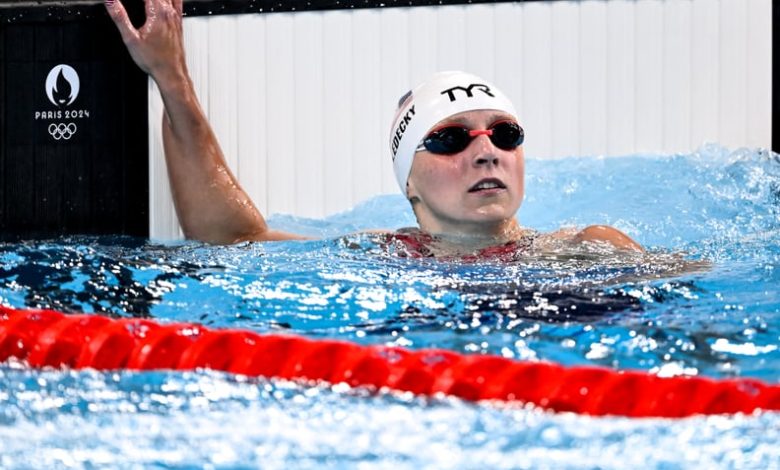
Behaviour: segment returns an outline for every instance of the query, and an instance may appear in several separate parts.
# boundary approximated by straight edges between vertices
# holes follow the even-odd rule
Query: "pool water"
[[[441,347],[467,354],[491,353],[523,360],[546,360],[568,365],[591,364],[669,376],[748,377],[780,384],[780,156],[768,152],[707,146],[690,155],[527,160],[526,198],[519,214],[521,224],[543,231],[599,223],[615,225],[649,248],[648,254],[618,254],[593,247],[519,258],[513,261],[408,259],[387,248],[376,235],[358,234],[362,229],[411,227],[415,220],[402,196],[379,196],[347,212],[320,221],[275,215],[269,222],[276,228],[323,237],[318,241],[242,244],[219,248],[191,242],[165,243],[122,237],[73,237],[50,240],[0,243],[0,303],[15,307],[44,307],[69,312],[91,312],[118,317],[153,317],[162,322],[192,321],[210,325],[418,348]],[[343,386],[313,386],[204,371],[193,372],[101,373],[93,371],[30,370],[19,363],[0,364],[0,468],[201,468],[311,467],[430,468],[676,468],[694,465],[725,468],[780,468],[780,417],[777,412],[748,416],[694,417],[680,420],[601,418],[547,412],[517,405],[477,404],[444,397],[424,399],[406,394],[375,393]]]

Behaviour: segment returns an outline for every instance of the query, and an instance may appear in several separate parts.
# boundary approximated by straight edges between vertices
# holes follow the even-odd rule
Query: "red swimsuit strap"
[[[398,231],[388,235],[387,243],[393,245],[396,249],[396,254],[402,257],[417,258],[422,258],[433,257],[433,254],[429,247],[433,240],[433,236],[420,231]]]
[[[472,262],[493,259],[501,261],[512,261],[524,254],[531,248],[536,237],[536,232],[532,232],[520,239],[480,249],[476,253],[459,256],[449,256],[439,257],[445,260],[454,260]],[[395,232],[389,235],[385,243],[395,245],[397,254],[402,257],[419,258],[435,257],[430,247],[434,240],[433,236],[424,232],[408,230]]]

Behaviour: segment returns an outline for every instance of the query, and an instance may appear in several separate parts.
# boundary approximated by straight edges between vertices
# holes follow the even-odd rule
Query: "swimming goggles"
[[[414,152],[425,150],[437,154],[449,155],[458,153],[466,149],[474,138],[480,135],[487,135],[493,144],[498,148],[504,150],[513,150],[522,144],[524,140],[524,132],[521,126],[513,121],[500,121],[484,130],[471,130],[465,127],[457,125],[451,125],[432,131],[419,145]]]

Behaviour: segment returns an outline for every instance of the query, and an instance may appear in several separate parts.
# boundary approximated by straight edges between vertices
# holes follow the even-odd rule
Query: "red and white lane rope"
[[[357,387],[385,388],[423,395],[442,393],[468,400],[496,400],[532,403],[547,409],[594,415],[619,415],[633,417],[681,417],[699,414],[750,413],[758,410],[780,410],[780,386],[749,379],[715,380],[699,377],[663,378],[640,372],[620,372],[598,367],[568,367],[542,362],[522,362],[491,355],[463,355],[451,351],[431,349],[412,351],[396,347],[359,345],[342,341],[308,339],[294,336],[257,334],[249,331],[209,329],[196,324],[164,324],[142,319],[111,319],[94,315],[68,315],[48,310],[20,310],[0,307],[0,363],[12,357],[25,361],[32,367],[63,367],[105,370],[128,369],[133,370],[209,368],[243,375],[344,383]]]

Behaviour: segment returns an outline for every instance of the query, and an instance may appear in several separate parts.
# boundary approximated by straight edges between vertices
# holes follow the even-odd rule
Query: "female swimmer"
[[[617,229],[607,226],[591,226],[579,231],[568,229],[542,235],[520,226],[516,216],[524,195],[524,176],[523,131],[512,103],[496,86],[478,77],[461,72],[442,72],[435,75],[405,95],[399,105],[391,130],[389,143],[396,176],[402,191],[411,203],[420,229],[403,230],[391,235],[417,247],[427,256],[469,254],[513,244],[543,248],[552,244],[579,244],[586,241],[597,242],[622,250],[642,251],[641,246]],[[214,133],[200,106],[186,65],[182,31],[182,0],[146,0],[146,22],[140,29],[133,26],[120,0],[105,0],[106,7],[135,63],[154,79],[160,91],[165,109],[162,126],[165,155],[176,211],[186,237],[211,243],[228,244],[243,241],[263,241],[301,239],[306,237],[271,229],[229,169]]]

